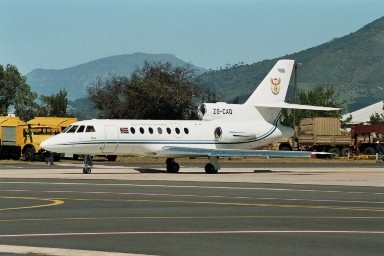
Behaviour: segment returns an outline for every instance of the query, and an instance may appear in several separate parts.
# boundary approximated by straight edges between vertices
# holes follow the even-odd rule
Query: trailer
[[[298,150],[324,152],[332,153],[336,156],[350,156],[353,154],[360,155],[358,154],[373,155],[376,153],[376,142],[384,145],[384,124],[353,125],[349,132],[343,131],[341,128],[341,123],[339,118],[335,117],[316,117],[314,118],[306,118],[301,120],[299,125],[295,130],[295,136],[279,142],[278,143],[279,150]]]
[[[372,155],[376,153],[376,142],[381,143],[379,144],[384,144],[384,137],[383,139],[384,131],[384,124],[358,124],[360,125],[355,125],[351,127],[351,137],[353,146],[355,149],[357,154],[361,153],[367,155]]]

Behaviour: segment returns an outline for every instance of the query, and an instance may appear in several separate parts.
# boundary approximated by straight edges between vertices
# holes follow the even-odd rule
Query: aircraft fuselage
[[[95,120],[80,121],[75,123],[76,128],[73,128],[74,132],[67,131],[57,135],[51,139],[49,144],[44,146],[51,151],[65,153],[98,155],[99,154],[161,156],[161,149],[166,146],[192,147],[206,149],[254,149],[273,142],[282,137],[292,135],[293,130],[287,127],[269,123],[265,121],[254,121],[238,123],[226,123],[215,121],[181,121],[159,120]]]

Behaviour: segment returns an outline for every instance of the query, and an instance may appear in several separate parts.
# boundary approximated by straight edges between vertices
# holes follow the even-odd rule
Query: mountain
[[[297,91],[310,89],[317,85],[333,85],[340,93],[338,97],[341,101],[346,100],[345,112],[351,112],[380,101],[384,100],[384,16],[368,24],[355,32],[339,38],[335,38],[323,44],[302,51],[277,58],[248,65],[235,65],[218,70],[210,70],[204,73],[204,69],[196,68],[202,73],[198,78],[198,83],[202,86],[208,88],[219,96],[222,101],[230,102],[236,99],[242,102],[250,95],[272,67],[278,59],[287,58],[292,59],[301,64],[297,70]],[[185,62],[169,54],[154,54],[134,53],[136,54],[114,56],[97,60],[74,67],[60,70],[50,70],[36,69],[27,75],[27,83],[31,86],[31,90],[44,95],[51,95],[58,92],[61,88],[66,88],[70,100],[78,99],[86,96],[86,88],[99,77],[104,79],[112,74],[129,76],[134,69],[141,66],[144,61],[154,62],[164,62],[168,61],[175,65],[185,65]],[[287,100],[292,100],[293,86],[290,86],[288,93]]]
[[[65,88],[68,93],[68,99],[73,100],[79,99],[87,96],[87,87],[99,78],[103,79],[112,76],[110,75],[128,76],[135,70],[141,67],[145,61],[150,62],[159,62],[163,63],[168,62],[176,66],[185,66],[187,63],[170,54],[157,54],[135,53],[134,54],[118,55],[100,59],[83,64],[77,66],[59,70],[35,69],[26,75],[27,83],[31,86],[31,90],[41,95],[51,95]],[[207,70],[202,68],[193,66],[198,72],[202,73]]]
[[[347,100],[346,111],[352,111],[377,102],[384,99],[384,17],[376,20],[353,33],[342,37],[333,39],[327,43],[292,54],[271,60],[267,60],[249,65],[234,66],[230,68],[219,70],[206,72],[199,77],[201,84],[215,92],[219,93],[223,100],[230,101],[237,97],[241,100],[248,97],[278,59],[286,58],[296,60],[296,63],[301,63],[297,70],[297,86],[298,90],[307,90],[312,88],[316,85],[332,85],[340,92],[339,96],[340,100]],[[292,85],[290,91],[292,96]]]

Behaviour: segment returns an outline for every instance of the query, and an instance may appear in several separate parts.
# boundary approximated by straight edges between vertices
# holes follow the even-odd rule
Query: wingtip
[[[332,158],[335,156],[331,153],[325,152],[312,152],[311,154],[311,158],[315,158],[319,159],[320,158]]]

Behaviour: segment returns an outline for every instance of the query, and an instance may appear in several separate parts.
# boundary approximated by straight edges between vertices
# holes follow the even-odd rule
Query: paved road
[[[60,163],[60,166],[48,167],[41,164],[21,165],[5,164],[0,167],[0,245],[0,253],[13,252],[19,254],[25,251],[49,255],[98,255],[103,251],[152,255],[382,255],[384,247],[384,182],[376,180],[383,177],[380,165],[365,165],[352,168],[328,163],[307,167],[294,163],[274,164],[267,169],[247,163],[238,163],[234,166],[228,165],[217,175],[208,175],[201,173],[200,167],[193,164],[184,164],[184,171],[176,175],[165,173],[159,164],[136,164],[130,168],[126,165],[97,163],[91,175],[83,175],[77,164]],[[51,250],[38,248],[65,248],[73,251]],[[341,183],[358,183],[346,186]],[[364,178],[363,185],[357,182]],[[328,185],[336,182],[341,184]]]

